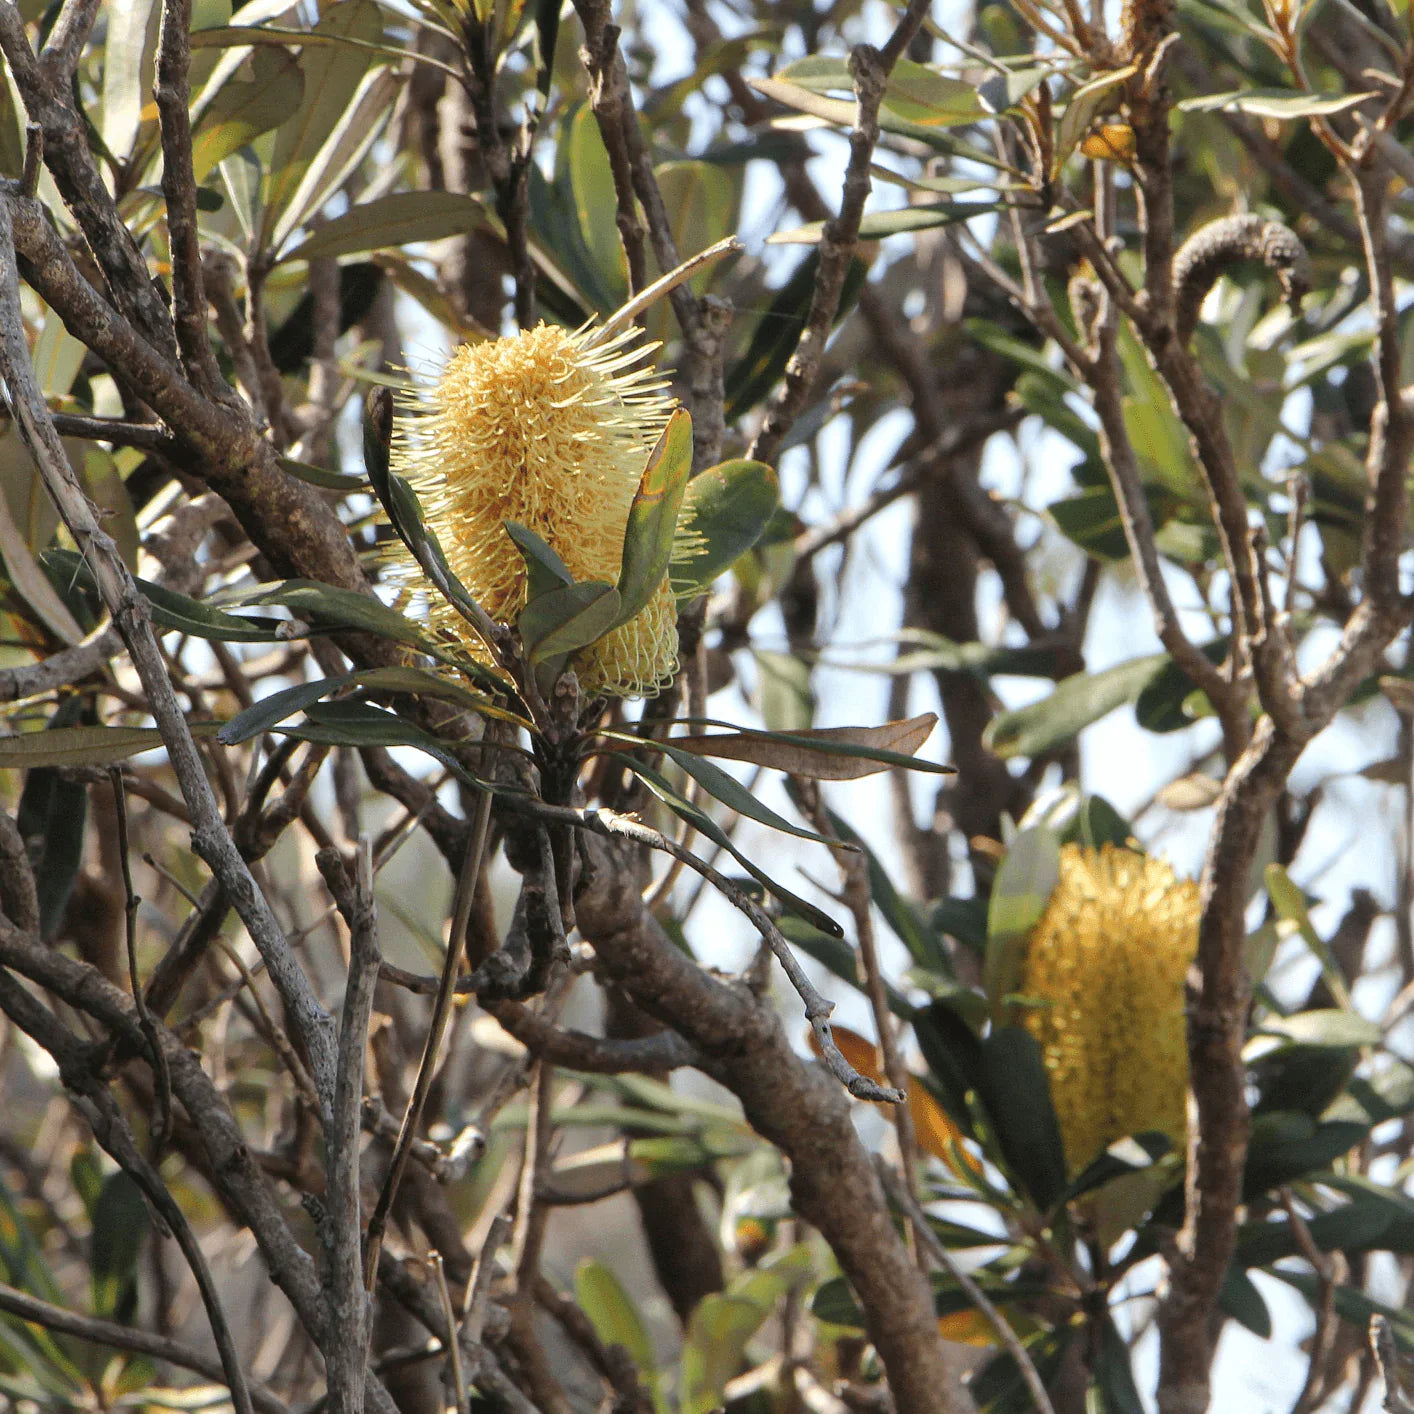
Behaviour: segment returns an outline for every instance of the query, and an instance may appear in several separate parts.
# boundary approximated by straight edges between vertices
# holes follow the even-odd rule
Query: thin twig
[[[483,792],[478,795],[476,816],[467,844],[467,851],[457,881],[452,920],[443,970],[430,1019],[424,1049],[392,1159],[369,1223],[364,1260],[365,1288],[370,1292],[374,1289],[384,1228],[406,1164],[411,1140],[415,1136],[435,1070],[464,949],[467,922],[484,859],[490,820],[491,793]]]
[[[130,986],[142,1029],[147,1038],[157,1084],[158,1110],[150,1135],[153,1163],[159,1163],[163,1149],[172,1129],[171,1079],[153,1019],[147,1008],[137,962],[137,917],[141,900],[135,890],[131,871],[129,827],[122,772],[117,766],[110,766],[108,772],[114,800],[119,858],[125,901],[125,937]]]

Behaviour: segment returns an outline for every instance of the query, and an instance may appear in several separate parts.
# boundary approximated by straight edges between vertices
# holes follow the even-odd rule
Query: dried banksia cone
[[[1059,880],[1029,940],[1020,991],[1029,999],[1023,1023],[1040,1044],[1070,1172],[1077,1175],[1118,1138],[1147,1131],[1164,1132],[1181,1153],[1185,1140],[1188,1056],[1184,999],[1184,977],[1196,953],[1200,910],[1198,885],[1177,879],[1169,865],[1134,851],[1107,844],[1098,849],[1067,845],[1061,849]]]
[[[457,348],[434,384],[400,420],[394,434],[393,469],[409,480],[456,576],[493,619],[514,624],[528,597],[524,561],[504,528],[512,520],[530,529],[556,551],[576,581],[617,582],[626,523],[644,465],[675,407],[655,369],[642,366],[653,346],[642,345],[634,328],[598,342],[593,328],[574,332],[543,324],[507,337]],[[586,694],[651,695],[672,679],[677,669],[676,607],[667,578],[636,616],[574,655],[572,665]],[[410,589],[426,591],[426,616],[433,628],[448,631],[484,661],[485,653],[455,609],[431,592],[409,557],[398,558],[392,575]]]

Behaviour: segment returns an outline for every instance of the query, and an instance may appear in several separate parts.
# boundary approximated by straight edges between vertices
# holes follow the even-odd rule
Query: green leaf
[[[968,125],[993,115],[980,101],[977,86],[973,83],[939,74],[930,68],[906,58],[899,58],[888,80],[882,106],[899,119],[924,126]]]
[[[143,105],[153,83],[155,54],[162,7],[153,0],[111,0],[107,8],[107,33],[103,48],[102,77],[102,103],[99,127],[104,147],[121,162],[133,152],[141,126]]]
[[[1316,931],[1310,919],[1302,892],[1293,882],[1283,866],[1275,862],[1266,865],[1264,878],[1273,906],[1281,917],[1295,923],[1304,942],[1321,965],[1322,973],[1333,997],[1345,1008],[1350,1008],[1350,996],[1348,986],[1337,961],[1326,942]],[[1357,1042],[1353,1044],[1371,1044],[1366,1042]]]
[[[434,758],[464,782],[480,789],[502,793],[511,788],[482,780],[467,770],[442,740],[392,712],[355,700],[344,699],[310,704],[306,708],[307,722],[298,726],[278,726],[271,729],[284,735],[322,744],[355,747],[412,747]]]
[[[1084,488],[1076,494],[1050,503],[1045,509],[1061,533],[1088,555],[1098,560],[1117,562],[1127,559],[1130,553],[1119,505],[1111,488],[1107,484]]]
[[[613,306],[621,304],[628,293],[627,264],[617,224],[617,201],[612,170],[596,117],[588,104],[583,104],[573,116],[565,143],[569,185],[573,198],[582,248],[587,254],[599,288],[608,295]]]
[[[1304,1011],[1290,1016],[1265,1018],[1258,1027],[1258,1034],[1280,1037],[1304,1047],[1333,1048],[1376,1046],[1383,1042],[1383,1031],[1377,1023],[1368,1020],[1349,1010],[1333,1008]]]
[[[1271,1316],[1264,1298],[1253,1280],[1240,1266],[1234,1263],[1227,1271],[1219,1295],[1219,1307],[1245,1328],[1263,1339],[1270,1339],[1273,1331]]]
[[[438,191],[395,192],[353,207],[320,226],[312,235],[280,257],[282,261],[334,258],[466,234],[485,219],[485,209],[477,198],[454,192]]]
[[[322,629],[364,631],[432,653],[437,651],[416,624],[371,595],[310,580],[292,579],[263,586],[240,595],[239,602],[244,605],[276,605],[287,608]]]
[[[1183,112],[1225,112],[1281,120],[1291,120],[1315,116],[1327,116],[1346,111],[1378,96],[1374,91],[1327,95],[1272,88],[1260,88],[1205,95],[1184,100],[1176,106]]]
[[[797,344],[811,306],[819,260],[818,251],[812,251],[799,264],[759,317],[746,351],[728,370],[725,381],[727,423],[732,425],[765,398],[779,380]],[[855,256],[847,268],[835,324],[852,309],[867,275],[867,264]]]
[[[46,766],[73,767],[113,764],[139,753],[164,747],[162,735],[157,728],[131,727],[75,726],[0,738],[0,769],[27,769]],[[215,736],[222,724],[215,722],[189,723],[191,734],[198,738]]]
[[[604,1345],[620,1345],[630,1356],[641,1377],[651,1382],[656,1372],[656,1363],[652,1343],[642,1319],[627,1292],[614,1273],[602,1263],[592,1259],[584,1259],[577,1267],[574,1278],[576,1298]]]
[[[304,94],[304,74],[297,59],[287,51],[260,48],[250,57],[251,80],[229,79],[203,108],[193,135],[192,169],[196,182],[203,182],[215,166],[232,157],[262,134],[282,125],[299,110]]]
[[[105,1319],[129,1320],[136,1297],[137,1268],[150,1227],[150,1215],[140,1187],[128,1173],[119,1170],[105,1180],[95,1205],[91,1242],[91,1270],[94,1314]]]
[[[1065,1157],[1058,1123],[1051,1103],[1046,1070],[1038,1042],[1026,1031],[1016,1026],[998,1026],[981,1044],[980,1095],[990,1118],[1001,1152],[1017,1182],[1042,1213],[1049,1210],[1064,1194],[1067,1183]]]
[[[1034,757],[1043,755],[1072,740],[1081,730],[1124,704],[1134,701],[1169,661],[1169,655],[1162,653],[1131,660],[1097,673],[1078,673],[1061,681],[1047,698],[1019,709],[998,714],[988,726],[984,739],[989,748],[1004,759],[1020,756]]]
[[[528,601],[532,601],[557,588],[574,584],[573,576],[559,555],[542,539],[528,528],[514,521],[504,521],[507,533],[520,552],[526,566],[528,587]]]
[[[313,187],[335,154],[325,147],[346,128],[355,111],[355,97],[365,80],[380,76],[369,71],[370,56],[361,46],[380,42],[385,27],[381,10],[369,0],[344,0],[325,9],[318,23],[301,42],[300,66],[304,75],[304,93],[296,112],[279,127],[268,171],[268,184],[257,248],[277,250],[309,208]],[[377,134],[366,121],[357,137],[370,139]],[[319,38],[330,38],[336,43],[320,44]]]
[[[88,812],[88,787],[81,782],[67,779],[53,766],[41,766],[27,771],[17,810],[16,826],[29,851],[38,846],[38,856],[30,859],[34,873],[40,919],[40,937],[47,941],[56,934],[70,899],[82,864]],[[14,739],[21,741],[43,740],[80,724],[88,707],[83,696],[75,695],[62,702],[51,717],[44,732]]]
[[[321,489],[341,491],[347,493],[368,490],[368,483],[365,477],[341,473],[316,466],[282,454],[278,459],[282,469],[297,479]]]
[[[899,894],[883,864],[866,842],[843,817],[830,809],[828,818],[839,839],[864,854],[868,872],[871,899],[895,934],[907,949],[914,964],[948,977],[952,975],[950,962],[934,933],[926,926],[916,905]]]
[[[687,482],[671,563],[672,587],[678,598],[705,591],[730,566],[757,543],[779,505],[779,483],[775,471],[764,463],[740,458],[707,468]]]
[[[924,1059],[941,1095],[947,1113],[968,1137],[976,1137],[968,1099],[968,1091],[981,1092],[983,1057],[980,1038],[958,1010],[943,999],[936,999],[913,1014],[913,1027]]]
[[[1199,692],[1185,671],[1170,660],[1140,693],[1135,701],[1135,721],[1148,732],[1165,733],[1186,729],[1201,717],[1212,713],[1205,694]],[[1201,645],[1200,651],[1215,665],[1221,664],[1229,651],[1229,640],[1224,636]]]
[[[732,856],[758,883],[788,909],[831,937],[843,938],[843,928],[826,913],[781,885],[744,854],[715,820],[677,791],[665,777],[632,755],[625,753],[618,758],[627,769],[644,781],[651,791],[679,817]]]
[[[1018,831],[995,875],[988,906],[987,943],[983,972],[984,988],[989,999],[994,1019],[999,1020],[1007,1014],[1008,999],[1020,990],[1030,932],[1044,913],[1059,877],[1060,837],[1056,831],[1043,824]]]
[[[1322,1170],[1362,1141],[1369,1130],[1363,1123],[1342,1120],[1318,1123],[1305,1114],[1274,1112],[1254,1116],[1247,1164],[1243,1179],[1243,1202],[1253,1202],[1270,1191],[1305,1175]]]
[[[672,740],[657,740],[644,744],[666,755],[720,803],[739,814],[775,830],[837,849],[858,852],[858,846],[829,837],[793,823],[765,804],[754,793],[724,770],[705,758],[677,748]],[[625,735],[613,734],[620,740],[639,740]]]
[[[1118,1331],[1111,1315],[1107,1311],[1100,1321],[1099,1351],[1094,1364],[1094,1380],[1104,1402],[1104,1414],[1146,1414],[1145,1406],[1136,1385],[1129,1345]]]
[[[759,673],[759,710],[768,727],[777,732],[796,732],[810,729],[815,705],[811,684],[811,672],[809,664],[792,655],[753,648],[751,652]]]
[[[391,396],[386,390],[374,388],[366,399],[363,422],[363,452],[370,483],[393,527],[426,576],[449,603],[453,605],[490,647],[490,618],[451,571],[435,532],[426,524],[416,495],[407,479],[390,471],[390,453],[393,412]],[[483,676],[495,679],[483,669]]]
[[[647,461],[627,517],[618,585],[618,615],[611,627],[628,622],[646,606],[668,572],[677,522],[692,464],[692,418],[684,408],[675,409]]]
[[[613,585],[596,582],[565,584],[530,601],[520,614],[518,625],[527,658],[533,663],[571,652],[594,643],[621,621],[619,592]]]

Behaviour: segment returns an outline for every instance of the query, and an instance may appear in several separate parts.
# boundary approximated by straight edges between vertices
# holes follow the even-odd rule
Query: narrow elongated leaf
[[[289,213],[317,157],[350,111],[351,102],[361,82],[368,76],[370,55],[357,46],[320,44],[317,39],[303,38],[300,64],[305,80],[304,95],[295,114],[280,126],[269,170],[269,185],[262,217],[259,245],[263,248],[278,247],[277,228]],[[384,23],[381,11],[371,0],[344,0],[326,8],[311,35],[375,45],[382,38]]]
[[[26,770],[15,822],[31,856],[39,911],[40,936],[47,941],[58,931],[82,865],[88,810],[88,786],[68,778],[52,765]],[[41,737],[50,737],[62,730],[81,725],[89,704],[84,696],[75,694],[59,704]]]
[[[1066,1165],[1060,1132],[1050,1097],[1046,1070],[1039,1045],[1029,1032],[1015,1026],[999,1026],[981,1044],[981,1069],[978,1086],[1004,1158],[1023,1190],[1043,1213],[1060,1199],[1066,1188]]]
[[[204,181],[213,168],[251,143],[254,139],[289,120],[299,109],[304,94],[304,76],[297,59],[287,51],[261,48],[251,58],[252,79],[228,79],[205,106],[193,135],[193,173],[198,182]]]
[[[1060,838],[1056,831],[1042,824],[1017,832],[997,872],[988,904],[987,945],[983,968],[984,984],[994,1019],[1001,1020],[1007,1013],[1007,999],[1019,990],[1029,934],[1043,913],[1059,877]]]
[[[141,578],[135,578],[136,585],[148,600],[154,624],[163,630],[176,631],[210,641],[246,642],[277,642],[291,638],[290,625],[280,620],[232,615],[214,607]],[[59,549],[45,551],[44,562],[65,579],[85,588],[97,589],[89,567],[76,552]]]
[[[83,634],[70,611],[44,573],[12,516],[8,497],[0,492],[0,574],[7,578],[15,593],[34,614],[37,620],[62,643],[71,646],[83,639]]]
[[[334,258],[468,233],[485,217],[485,209],[477,198],[454,192],[423,191],[392,193],[352,208],[322,225],[317,231],[281,257],[285,261]]]
[[[1286,1017],[1269,1017],[1260,1022],[1259,1034],[1278,1036],[1304,1047],[1337,1048],[1376,1046],[1382,1043],[1383,1033],[1379,1025],[1348,1010],[1337,1008],[1326,1008],[1302,1012]]]
[[[991,750],[1003,758],[1040,756],[1072,740],[1082,729],[1121,706],[1134,700],[1168,663],[1168,655],[1161,653],[1131,660],[1097,673],[1079,673],[1061,681],[1047,698],[1014,711],[1000,713],[990,722],[984,739]]]
[[[591,1258],[581,1262],[575,1273],[575,1295],[581,1307],[589,1317],[600,1339],[607,1345],[618,1345],[628,1352],[641,1376],[652,1379],[656,1366],[652,1344],[641,1317],[628,1294],[614,1273],[602,1263]]]
[[[371,595],[310,580],[292,579],[263,586],[240,597],[240,603],[252,605],[279,605],[310,619],[321,628],[365,631],[430,652],[436,652],[418,626]]]
[[[928,739],[937,723],[936,714],[927,713],[873,727],[838,727],[789,732],[744,731],[710,735],[691,735],[671,738],[673,748],[698,755],[744,761],[815,779],[852,780],[895,766],[938,773],[951,773],[953,768],[919,760],[912,754]]]
[[[71,767],[112,764],[136,754],[164,746],[161,734],[157,728],[90,726],[75,726],[0,738],[0,769],[22,769],[45,766]],[[216,722],[190,724],[189,731],[197,738],[216,735],[221,724]]]
[[[679,598],[705,590],[739,558],[756,544],[779,505],[779,483],[775,471],[764,463],[743,459],[720,463],[701,472],[687,483],[678,525],[678,542],[671,560],[672,586]]]
[[[368,485],[366,478],[337,472],[316,466],[282,455],[278,459],[282,469],[295,478],[323,489],[345,492],[367,491]]]
[[[221,727],[219,738],[226,745],[238,744],[271,729],[311,704],[350,684],[356,675],[351,673],[300,684],[268,695],[240,713]]]
[[[749,874],[788,909],[833,938],[841,938],[845,935],[840,925],[826,913],[781,885],[762,870],[738,848],[727,833],[707,814],[684,797],[660,773],[629,754],[621,758],[626,768],[642,779],[652,792],[676,814],[710,840],[733,856]]]
[[[430,581],[490,646],[491,620],[452,572],[435,533],[425,522],[418,499],[407,479],[390,471],[390,452],[393,412],[391,396],[385,389],[374,388],[367,397],[363,422],[363,452],[370,482],[393,527]]]
[[[1281,864],[1273,862],[1264,870],[1264,879],[1273,905],[1281,917],[1295,923],[1302,939],[1320,964],[1323,975],[1335,999],[1348,1010],[1350,1003],[1349,989],[1338,962],[1324,939],[1320,937],[1311,921],[1302,892]]]
[[[620,602],[614,626],[629,621],[646,606],[666,575],[672,554],[675,530],[692,463],[692,418],[684,408],[675,409],[647,461],[627,518],[618,588]]]
[[[526,605],[519,618],[519,628],[527,657],[533,663],[572,652],[595,642],[621,621],[619,592],[613,585],[596,582],[568,584],[548,591]]]
[[[441,740],[396,714],[368,703],[352,700],[313,703],[306,708],[307,721],[297,726],[280,725],[271,730],[299,739],[332,745],[355,747],[412,747],[434,758],[464,782],[483,790],[504,794],[517,788],[483,780],[467,770]]]
[[[1314,116],[1327,116],[1345,111],[1379,95],[1371,91],[1348,94],[1326,95],[1279,89],[1250,89],[1200,96],[1184,100],[1177,105],[1181,111],[1198,112],[1232,112],[1270,119],[1292,120]]]
[[[654,741],[652,746],[670,758],[714,798],[737,813],[773,829],[834,848],[859,853],[859,845],[826,836],[791,822],[769,807],[735,778],[706,758],[678,749],[673,741]]]

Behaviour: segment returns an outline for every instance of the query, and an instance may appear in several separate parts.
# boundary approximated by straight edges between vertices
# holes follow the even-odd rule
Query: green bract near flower
[[[1200,907],[1198,885],[1177,879],[1169,865],[1134,851],[1107,844],[1098,849],[1067,845],[1061,849],[1059,880],[1029,940],[1021,990],[1034,1005],[1027,1008],[1023,1022],[1041,1046],[1070,1173],[1078,1174],[1117,1139],[1146,1131],[1165,1132],[1181,1152],[1185,1138],[1188,1057],[1184,1003],[1184,977],[1196,953]]]
[[[643,345],[635,328],[598,342],[593,327],[573,332],[541,323],[537,328],[455,350],[436,382],[396,422],[392,469],[408,478],[454,574],[493,618],[513,624],[528,598],[525,562],[504,529],[507,520],[525,525],[556,551],[575,580],[615,583],[621,566],[625,525],[645,462],[675,407],[657,370],[643,363],[656,345]],[[676,606],[667,577],[645,607],[634,617],[572,657],[585,693],[619,696],[650,695],[672,680],[677,670]],[[455,609],[432,591],[409,556],[400,551],[392,566],[393,577],[425,600],[427,621],[461,640],[469,652],[485,660],[485,653]]]

